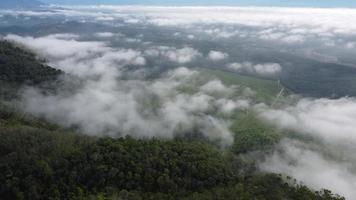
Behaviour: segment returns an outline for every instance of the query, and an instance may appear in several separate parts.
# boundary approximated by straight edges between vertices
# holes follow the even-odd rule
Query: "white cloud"
[[[44,11],[4,10],[0,11],[0,15],[26,16],[69,17],[83,20],[84,21],[115,21],[118,23],[151,24],[161,26],[179,26],[185,28],[200,26],[206,26],[202,31],[216,38],[228,38],[237,35],[241,37],[252,37],[279,42],[295,44],[304,42],[309,39],[312,40],[326,38],[336,39],[340,36],[356,36],[356,25],[348,23],[349,19],[356,18],[355,9],[350,9],[304,8],[287,8],[265,7],[164,7],[142,6],[77,6],[49,7],[49,11]],[[231,29],[206,27],[217,24],[231,26],[236,27]],[[187,38],[194,39],[198,35],[187,32]],[[250,31],[245,32],[236,26],[249,27]]]
[[[304,36],[300,35],[288,35],[290,36],[286,36],[282,38],[279,39],[283,42],[290,43],[300,43],[305,41],[305,40]]]
[[[196,49],[190,47],[186,47],[179,49],[172,47],[163,46],[159,46],[157,47],[153,47],[145,51],[145,54],[149,56],[155,57],[162,56],[168,59],[173,62],[178,62],[176,63],[183,64],[188,63],[201,56],[203,55]]]
[[[217,101],[217,105],[219,106],[220,110],[223,114],[227,114],[228,115],[233,114],[233,112],[237,109],[246,109],[250,108],[250,101],[248,100],[233,100],[225,99],[221,99]]]
[[[330,189],[334,192],[344,196],[348,199],[355,199],[356,177],[355,167],[356,165],[356,157],[354,153],[356,142],[356,99],[347,97],[338,99],[300,99],[295,104],[279,108],[269,108],[263,105],[259,105],[255,106],[261,118],[285,130],[292,130],[294,134],[298,134],[301,141],[287,140],[282,141],[279,147],[273,154],[267,157],[265,162],[261,164],[261,168],[266,171],[286,174],[299,180],[311,187],[318,190],[322,188]]]
[[[227,30],[220,28],[213,28],[203,27],[201,31],[213,37],[220,38],[230,38],[239,34],[239,30]]]
[[[272,27],[279,27],[291,33],[302,34],[349,34],[354,35],[356,31],[356,25],[348,23],[350,19],[356,18],[355,9],[351,9],[303,8],[287,8],[265,7],[164,7],[142,6],[74,6],[52,7],[50,11],[1,10],[0,15],[31,16],[56,16],[79,17],[85,17],[100,20],[123,20],[127,23],[150,23],[163,26],[174,26],[198,24],[218,24],[239,25],[255,27],[260,27],[268,29]]]
[[[198,92],[194,94],[186,94],[179,92],[179,87],[189,83],[194,76],[198,73],[184,68],[180,68],[170,72],[162,78],[152,82],[134,80],[128,81],[117,81],[113,79],[87,80],[83,88],[69,96],[67,91],[56,95],[44,95],[36,90],[30,89],[24,93],[22,105],[25,110],[32,113],[37,116],[42,116],[53,122],[66,126],[77,125],[86,133],[91,134],[107,134],[114,137],[118,136],[129,135],[137,137],[154,137],[171,138],[178,134],[187,133],[193,130],[200,130],[206,137],[214,139],[219,139],[223,145],[231,144],[233,140],[232,135],[229,129],[230,123],[228,119],[218,118],[208,113],[214,109],[214,105],[221,106],[216,101],[221,101],[224,97],[217,98],[203,92]],[[239,109],[235,105],[233,109]]]
[[[221,94],[231,94],[233,90],[232,89],[227,87],[219,80],[212,80],[200,87],[201,90],[207,93],[212,94],[216,93]]]
[[[66,33],[60,33],[58,34],[54,34],[48,35],[49,38],[60,39],[78,39],[80,36],[76,34]]]
[[[302,99],[294,106],[289,106],[283,109],[269,109],[265,110],[260,114],[263,118],[283,128],[290,129],[303,133],[310,134],[312,135],[328,141],[351,141],[356,143],[356,100],[352,98],[342,98],[340,99]]]
[[[210,60],[217,61],[223,60],[227,58],[229,56],[227,55],[229,54],[218,51],[215,51],[213,50],[208,53],[208,57]]]
[[[67,7],[77,12],[58,9],[57,12],[69,15],[94,15],[92,11],[94,10],[107,11],[98,13],[95,15],[106,16],[113,16],[119,18],[123,17],[129,20],[144,21],[160,25],[179,25],[202,24],[232,24],[259,27],[276,27],[281,26],[289,29],[302,30],[298,33],[344,33],[353,34],[356,29],[356,25],[349,24],[347,19],[353,19],[356,15],[353,9],[332,9],[310,8],[283,8],[261,7],[167,7],[133,6],[96,6],[92,7]],[[136,16],[137,12],[141,14]]]
[[[192,47],[147,46],[142,50],[110,47],[106,42],[78,40],[79,36],[72,34],[54,34],[43,37],[24,37],[9,35],[4,38],[25,45],[43,57],[49,60],[49,64],[68,73],[74,74],[83,78],[83,85],[77,88],[75,92],[60,91],[55,95],[45,95],[35,89],[26,90],[22,104],[25,110],[54,122],[68,127],[76,125],[89,134],[104,134],[113,136],[132,135],[136,137],[156,137],[171,138],[178,134],[197,130],[209,138],[220,139],[225,144],[230,144],[233,140],[229,127],[231,123],[230,118],[237,110],[249,108],[252,103],[243,97],[232,96],[237,88],[225,86],[220,80],[213,80],[201,83],[195,81],[200,76],[199,72],[185,68],[179,68],[162,75],[159,79],[147,81],[122,79],[122,72],[132,65],[136,65],[141,68],[131,74],[141,71],[146,63],[145,57],[155,57],[182,64],[186,64],[202,57],[202,53]],[[356,24],[349,23],[349,19],[356,18],[355,9],[274,8],[204,7],[165,7],[117,6],[94,6],[92,7],[81,7],[53,8],[51,12],[25,11],[0,11],[6,15],[79,17],[84,21],[113,21],[112,24],[137,23],[165,26],[177,26],[191,30],[196,27],[192,33],[185,30],[174,35],[180,38],[195,40],[202,37],[199,31],[217,38],[229,38],[235,36],[257,38],[270,41],[293,44],[305,42],[309,39],[318,38],[328,46],[335,46],[341,43],[343,48],[353,49],[356,45],[352,42],[343,41],[338,43],[335,38],[345,35],[356,35]],[[304,99],[293,105],[282,108],[274,108],[263,106],[257,108],[263,119],[282,128],[319,138],[322,142],[332,145],[338,145],[347,155],[340,153],[347,159],[339,163],[314,149],[304,148],[293,142],[281,142],[280,147],[284,153],[277,151],[269,157],[269,161],[262,164],[264,170],[291,175],[316,189],[325,187],[351,198],[355,196],[354,192],[355,174],[348,166],[355,166],[356,160],[349,148],[343,147],[346,143],[352,145],[356,144],[356,101],[352,98],[340,99]],[[278,75],[283,70],[279,63],[245,63],[231,63],[226,67],[239,72],[255,73],[264,76]],[[227,59],[229,54],[218,51],[209,51],[208,59],[215,61]],[[321,61],[335,61],[336,58],[311,52],[310,56]],[[134,45],[145,38],[126,38],[122,40]],[[93,33],[99,37],[113,37],[115,33],[107,32]],[[242,91],[247,97],[255,93],[245,87]],[[181,89],[195,87],[192,93],[184,94]]]
[[[125,38],[124,40],[129,43],[137,43],[142,42],[142,40],[138,38]]]
[[[283,30],[278,29],[278,27],[275,27],[271,28],[263,29],[263,30],[256,33],[257,37],[263,40],[271,40],[275,42],[281,42],[293,44],[297,43],[301,43],[305,41],[307,33],[303,32],[303,34],[299,33],[302,31],[293,29],[289,30],[281,29]]]
[[[174,61],[182,64],[185,63],[190,62],[197,57],[201,55],[198,51],[192,48],[186,47],[185,48],[174,50],[169,50],[163,54],[166,56],[172,61]]]
[[[189,37],[187,38],[191,40],[195,39],[195,36],[191,34],[190,34],[186,37]]]
[[[351,49],[352,49],[356,47],[356,42],[350,42],[346,43],[345,47],[346,45],[346,48]]]
[[[115,34],[111,32],[99,32],[95,34],[97,37],[101,37],[106,38],[107,37],[111,37],[115,36]]]
[[[47,59],[56,67],[81,78],[81,84],[72,86],[72,91],[59,91],[52,95],[42,93],[33,87],[25,90],[20,106],[26,111],[45,118],[52,122],[68,127],[75,125],[88,134],[103,134],[115,137],[119,136],[130,135],[137,137],[156,137],[171,138],[178,134],[182,134],[197,130],[209,138],[220,140],[223,145],[232,144],[233,138],[229,128],[231,121],[227,116],[240,109],[244,109],[249,106],[244,97],[231,96],[235,88],[226,86],[217,80],[198,82],[199,72],[182,67],[168,72],[157,79],[148,81],[144,80],[123,78],[123,71],[130,65],[144,66],[146,62],[144,54],[156,55],[153,51],[158,50],[159,54],[164,56],[173,61],[181,63],[189,62],[201,53],[189,47],[179,49],[163,47],[153,49],[151,53],[130,49],[117,49],[108,47],[106,43],[93,41],[78,41],[69,37],[60,37],[52,35],[41,37],[23,37],[15,35],[7,35],[7,39],[26,46]],[[185,93],[180,90],[185,87],[193,88],[194,93]],[[215,115],[216,111],[226,115]]]
[[[241,63],[231,63],[227,65],[227,69],[228,68],[234,71],[240,72],[244,72],[257,74],[265,76],[268,76],[275,75],[281,72],[282,68],[278,63],[270,63],[258,64],[254,65],[253,63],[249,62],[245,62]]]
[[[349,163],[338,162],[328,159],[317,151],[310,149],[306,144],[291,140],[283,140],[279,145],[278,149],[271,155],[267,157],[265,161],[260,164],[260,168],[264,171],[276,173],[280,173],[291,176],[302,182],[315,190],[326,189],[331,189],[333,193],[336,193],[345,197],[350,200],[355,199],[356,193],[356,174],[352,172]]]
[[[58,35],[50,35],[43,37],[33,38],[35,37],[23,37],[15,35],[7,35],[5,39],[23,44],[36,52],[41,56],[49,60],[51,66],[55,67],[64,71],[70,73],[80,76],[103,75],[109,76],[118,75],[119,68],[125,65],[131,64],[134,65],[144,65],[146,61],[141,52],[131,49],[114,49],[107,46],[105,42],[85,41],[79,41],[66,37],[58,37]]]
[[[174,70],[174,71],[169,73],[170,76],[175,79],[181,79],[188,78],[198,73],[199,72],[195,71],[189,70],[190,69],[183,67],[181,67]]]

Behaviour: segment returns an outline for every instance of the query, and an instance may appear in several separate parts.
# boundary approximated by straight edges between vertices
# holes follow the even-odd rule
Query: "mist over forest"
[[[0,9],[0,174],[0,199],[267,199],[356,199],[356,56],[356,23],[351,23],[356,15],[355,9],[329,8],[235,7],[170,7],[148,6],[52,6],[33,9]]]

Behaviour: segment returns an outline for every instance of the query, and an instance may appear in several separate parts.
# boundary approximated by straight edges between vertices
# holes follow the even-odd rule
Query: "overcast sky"
[[[43,2],[51,4],[108,4],[131,5],[192,5],[226,5],[249,6],[283,6],[306,7],[356,7],[356,0],[42,0]]]

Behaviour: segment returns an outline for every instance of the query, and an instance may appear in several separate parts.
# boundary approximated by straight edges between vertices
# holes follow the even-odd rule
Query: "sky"
[[[215,5],[238,6],[277,6],[300,7],[356,7],[356,0],[193,0],[131,0],[41,0],[44,2],[50,4],[65,4],[78,5],[87,4],[85,5],[94,4],[106,4],[129,5],[162,5],[169,6],[167,5],[182,6],[202,5],[211,6]]]

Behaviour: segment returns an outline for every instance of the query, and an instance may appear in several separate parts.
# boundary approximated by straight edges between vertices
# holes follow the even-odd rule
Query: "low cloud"
[[[307,145],[297,141],[291,140],[283,140],[279,145],[272,155],[268,156],[265,161],[260,164],[261,170],[281,174],[289,175],[316,190],[325,189],[331,189],[333,193],[336,193],[345,197],[350,200],[355,199],[356,193],[356,175],[352,169],[350,163],[336,161],[329,159],[318,151],[312,149]]]
[[[221,52],[219,51],[215,51],[213,50],[209,52],[208,55],[208,59],[212,60],[213,61],[218,61],[223,60],[227,58],[228,58],[229,55],[226,53]]]
[[[225,99],[221,99],[216,102],[219,108],[220,108],[220,112],[227,115],[230,115],[234,113],[234,111],[243,109],[249,109],[251,104],[252,103],[248,100],[244,99],[237,100]]]
[[[251,7],[176,7],[142,6],[123,6],[102,5],[98,6],[63,6],[49,7],[49,10],[32,11],[20,10],[4,10],[0,11],[0,15],[6,15],[30,17],[40,17],[45,16],[49,17],[78,18],[84,18],[89,21],[110,22],[115,20],[129,24],[151,24],[159,26],[178,26],[182,27],[202,25],[212,25],[217,24],[241,26],[246,27],[257,28],[258,31],[251,33],[259,38],[290,43],[299,43],[304,42],[306,38],[310,37],[317,38],[327,38],[332,37],[336,39],[341,35],[355,35],[356,29],[356,25],[350,24],[347,19],[352,19],[356,17],[354,9],[302,8]],[[207,30],[208,33],[218,37],[227,38],[238,34],[238,29],[230,30],[216,28],[212,30]],[[189,38],[193,38],[193,34],[189,34]]]
[[[98,37],[109,38],[115,36],[115,34],[111,32],[99,32],[94,35]]]
[[[241,110],[255,108],[261,119],[305,139],[295,140],[283,140],[260,166],[262,170],[290,175],[315,189],[328,188],[353,200],[355,196],[356,156],[354,156],[356,140],[356,102],[355,98],[327,99],[301,99],[292,104],[279,106],[254,105],[248,98],[256,93],[247,88],[226,86],[220,80],[204,80],[198,71],[182,67],[167,72],[154,79],[134,78],[150,70],[166,66],[148,66],[154,59],[153,65],[172,64],[189,66],[201,63],[226,62],[236,56],[246,57],[253,62],[231,63],[225,66],[233,71],[270,77],[279,75],[284,68],[275,61],[284,53],[323,62],[342,62],[339,58],[355,50],[356,45],[353,41],[356,31],[356,25],[344,19],[352,19],[356,17],[355,11],[350,9],[224,7],[179,7],[103,6],[77,7],[51,7],[41,11],[0,11],[4,17],[10,16],[23,17],[29,16],[35,20],[46,16],[67,19],[80,22],[100,23],[107,26],[107,32],[89,33],[96,37],[100,37],[100,41],[85,41],[77,34],[54,34],[42,37],[24,37],[16,35],[8,35],[3,38],[30,48],[42,58],[46,58],[51,66],[79,77],[81,84],[73,85],[73,91],[59,90],[55,95],[45,94],[35,88],[28,88],[24,93],[20,104],[24,110],[66,127],[77,127],[87,134],[117,137],[128,135],[140,138],[172,138],[179,134],[192,133],[200,133],[211,139],[220,141],[225,145],[232,144],[233,137],[229,128],[232,122],[231,117]],[[254,62],[251,58],[271,48],[271,52],[263,63]],[[145,33],[142,37],[136,36],[128,37],[115,32],[120,31],[128,35],[136,30],[131,29],[133,24],[140,26],[140,34]],[[234,48],[223,45],[219,46],[220,41],[237,43]],[[203,56],[203,48],[216,49],[220,51],[211,51]],[[121,38],[110,44],[106,43],[115,36]],[[212,41],[211,46],[200,45],[207,40]],[[175,39],[167,42],[170,32]],[[124,43],[123,48],[111,46]],[[158,31],[163,35],[149,35]],[[183,42],[183,46],[174,46]],[[241,54],[233,52],[241,50]]]
[[[176,62],[180,64],[185,64],[190,62],[203,55],[199,52],[199,51],[193,48],[189,47],[179,48],[163,46],[159,46],[157,47],[153,47],[145,51],[145,54],[152,57],[156,57],[161,56],[173,62]]]
[[[219,80],[213,80],[209,82],[200,87],[201,91],[212,94],[217,93],[223,95],[230,94],[234,91],[230,88],[228,88]]]
[[[228,68],[231,70],[238,72],[243,72],[247,73],[256,74],[264,76],[270,76],[278,74],[281,72],[282,68],[278,63],[270,63],[258,64],[254,64],[250,62],[245,62],[241,63],[231,63],[227,65],[227,69]]]
[[[306,37],[304,34],[292,33],[290,33],[294,31],[295,30],[291,30],[291,32],[289,32],[285,30],[277,30],[274,28],[270,28],[272,29],[266,29],[257,33],[257,37],[263,40],[268,40],[281,42],[293,44],[296,43],[301,43],[305,41]]]
[[[331,141],[352,141],[356,143],[356,100],[353,98],[341,98],[339,99],[302,99],[297,102],[296,105],[288,106],[282,109],[272,109],[268,108],[261,113],[262,118],[281,127],[281,128],[293,130],[305,134],[309,134],[324,140]]]
[[[202,90],[192,94],[186,94],[179,91],[179,88],[186,87],[191,87],[190,82],[198,76],[198,72],[192,71],[186,68],[179,68],[165,75],[161,78],[154,81],[141,81],[137,80],[123,81],[118,81],[111,79],[87,80],[84,87],[80,88],[76,93],[69,95],[66,91],[55,95],[44,95],[35,89],[29,89],[24,93],[22,104],[25,110],[39,116],[44,117],[51,121],[67,127],[72,126],[78,126],[85,132],[91,134],[106,134],[114,137],[128,135],[139,137],[153,137],[172,138],[178,134],[190,133],[197,130],[209,138],[214,139],[221,140],[222,144],[229,144],[233,141],[231,132],[229,131],[230,122],[228,118],[219,118],[209,113],[215,110],[219,112],[226,113],[249,107],[247,102],[227,100],[224,96],[218,97],[212,96]],[[229,102],[229,108],[221,102]],[[228,90],[224,85],[221,89],[224,91]]]
[[[352,49],[356,47],[356,42],[347,42],[345,45],[347,49]]]
[[[43,37],[33,38],[35,37],[24,37],[16,35],[7,35],[4,39],[22,44],[35,51],[40,56],[49,60],[49,64],[54,67],[64,71],[81,77],[88,76],[94,76],[98,75],[107,76],[120,76],[120,68],[125,65],[144,65],[146,61],[141,52],[133,49],[113,49],[103,42],[89,41],[79,41],[71,38],[55,35],[50,35]]]
[[[260,164],[261,169],[265,171],[285,174],[293,177],[314,189],[329,189],[336,193],[344,196],[348,199],[355,199],[356,177],[356,158],[355,154],[356,136],[356,99],[346,97],[338,99],[301,99],[296,101],[296,103],[278,108],[273,108],[262,105],[255,106],[260,114],[261,119],[290,132],[297,136],[298,140],[294,139],[288,139],[282,140],[273,153],[267,156],[265,161]]]
[[[60,90],[52,95],[43,93],[35,88],[29,88],[24,92],[20,105],[26,111],[66,127],[78,127],[86,133],[96,135],[106,135],[117,137],[128,135],[141,138],[159,137],[164,138],[172,138],[176,135],[188,133],[200,133],[211,139],[220,141],[224,146],[232,143],[233,137],[229,129],[231,122],[228,115],[239,110],[249,107],[248,97],[243,95],[238,98],[230,94],[245,88],[229,87],[217,80],[210,81],[201,78],[199,72],[182,67],[170,71],[153,80],[127,79],[123,75],[128,69],[130,73],[135,73],[136,67],[132,69],[126,67],[134,65],[138,67],[146,65],[145,57],[150,53],[131,49],[114,49],[102,42],[88,41],[80,41],[73,39],[63,39],[52,35],[38,38],[13,35],[7,35],[7,39],[23,45],[33,50],[49,60],[50,64],[71,74],[78,76],[82,80],[80,85],[73,85],[73,91]],[[198,51],[188,47],[180,49],[160,47],[158,53],[173,61],[180,63],[190,62],[196,56],[200,55]],[[152,51],[150,56],[157,56]],[[191,91],[186,94],[185,89]]]

